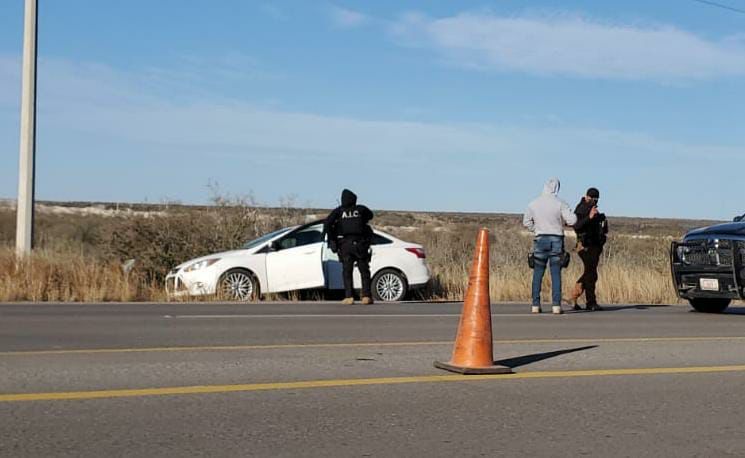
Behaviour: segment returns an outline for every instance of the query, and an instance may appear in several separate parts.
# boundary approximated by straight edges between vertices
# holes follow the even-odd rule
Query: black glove
[[[334,253],[338,253],[338,249],[337,242],[332,240],[328,242],[328,246],[330,250]]]

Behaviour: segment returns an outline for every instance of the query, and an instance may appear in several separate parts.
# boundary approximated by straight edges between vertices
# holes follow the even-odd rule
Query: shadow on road
[[[597,345],[592,345],[569,349],[559,350],[550,352],[540,353],[523,356],[496,361],[494,365],[499,365],[506,366],[513,369],[519,367],[527,365],[555,357],[576,352],[597,348]]]
[[[618,306],[608,305],[602,305],[604,311],[619,311],[632,309],[639,310],[646,310],[652,308],[665,308],[670,306],[666,304],[654,304],[656,305],[648,304],[639,304],[637,305],[622,305]]]

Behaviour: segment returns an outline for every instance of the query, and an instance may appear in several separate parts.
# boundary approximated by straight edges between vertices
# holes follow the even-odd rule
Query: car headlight
[[[184,272],[191,272],[203,269],[210,266],[214,264],[220,260],[220,258],[214,258],[210,259],[204,260],[191,264],[184,269]]]

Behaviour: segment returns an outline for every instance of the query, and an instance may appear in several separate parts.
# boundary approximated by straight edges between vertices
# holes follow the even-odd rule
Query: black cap
[[[598,199],[600,198],[600,193],[598,189],[593,187],[592,187],[587,190],[586,195],[591,198]]]

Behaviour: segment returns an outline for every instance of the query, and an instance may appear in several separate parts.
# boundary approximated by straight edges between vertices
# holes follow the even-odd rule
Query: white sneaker
[[[532,306],[531,309],[531,313],[534,314],[538,314],[542,312],[540,306]]]
[[[561,307],[562,306],[558,306],[554,305],[556,306],[552,306],[552,313],[556,315],[562,314],[564,313]]]

